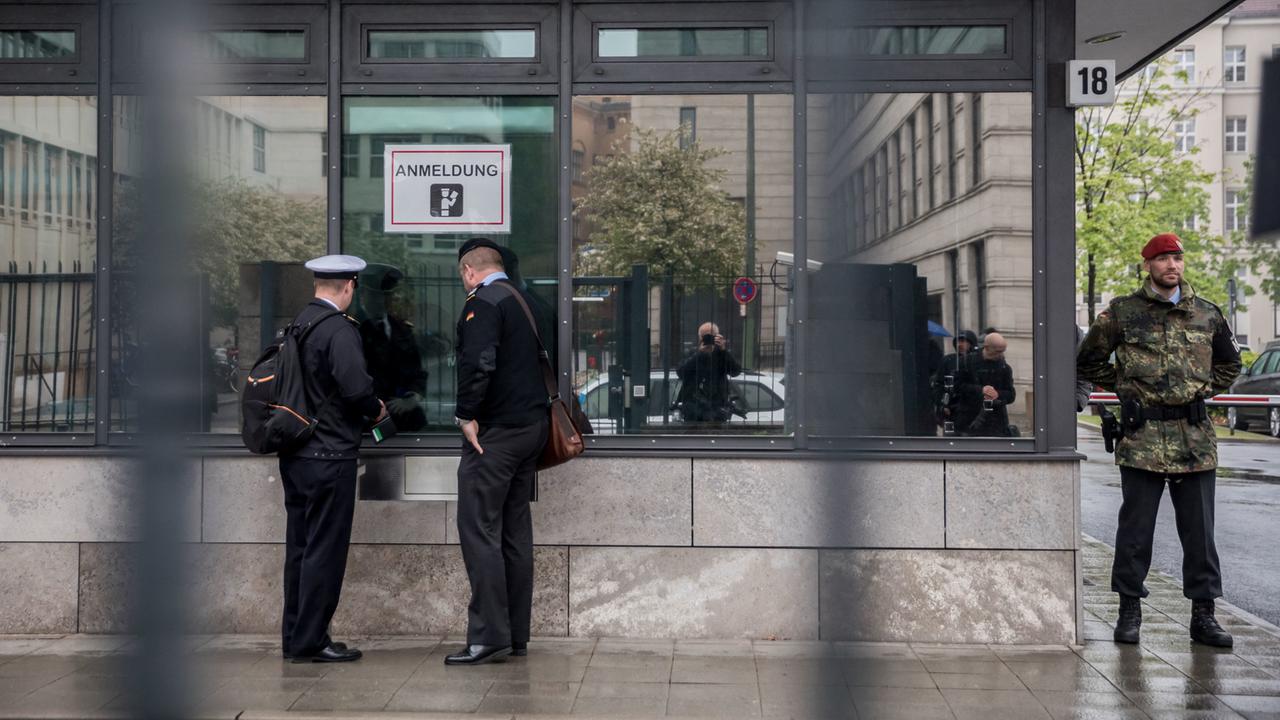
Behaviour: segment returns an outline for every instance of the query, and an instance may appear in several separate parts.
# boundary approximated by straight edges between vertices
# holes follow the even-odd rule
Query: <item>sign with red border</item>
[[[511,145],[386,145],[384,151],[384,233],[424,233],[467,232],[510,233]]]
[[[753,280],[747,277],[740,277],[735,282],[733,286],[733,296],[739,303],[745,305],[751,302],[755,299],[758,290],[757,285]]]

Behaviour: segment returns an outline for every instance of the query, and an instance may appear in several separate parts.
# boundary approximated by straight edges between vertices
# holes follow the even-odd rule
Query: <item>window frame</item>
[[[544,84],[554,82],[559,74],[559,9],[555,5],[462,4],[452,7],[447,22],[438,20],[438,9],[430,5],[367,5],[349,4],[341,7],[342,67],[341,78],[344,83],[412,83],[431,84],[497,82],[519,84]],[[368,58],[368,32],[385,29],[410,30],[495,30],[532,29],[536,33],[534,58],[498,58],[488,59],[466,58]]]
[[[1247,71],[1247,46],[1224,46],[1223,77],[1224,83],[1246,83]],[[1231,56],[1234,50],[1239,52],[1238,62]]]
[[[606,4],[585,4],[574,7],[573,28],[573,79],[575,83],[646,82],[748,83],[763,82],[789,82],[792,78],[794,38],[792,5],[785,2],[744,2],[733,5],[733,19],[725,20],[724,4],[712,2],[666,2],[660,3]],[[750,28],[767,28],[769,53],[766,57],[650,57],[626,58],[600,57],[598,30],[620,28],[687,29]],[[574,94],[600,94],[574,87]]]
[[[75,33],[75,53],[69,58],[44,58],[0,59],[0,84],[21,84],[25,94],[60,94],[81,95],[92,94],[91,90],[55,90],[49,93],[39,92],[30,86],[37,85],[59,86],[64,85],[92,86],[98,79],[98,37],[97,8],[91,5],[67,4],[26,4],[22,5],[0,5],[0,31],[36,30],[71,31]]]
[[[304,57],[299,59],[287,58],[256,58],[217,60],[203,63],[194,81],[200,85],[239,85],[243,83],[297,85],[324,85],[328,72],[328,8],[322,3],[271,4],[231,4],[209,3],[207,22],[200,25],[199,32],[277,30],[296,30],[304,32]],[[113,42],[114,67],[111,76],[119,91],[142,80],[146,58],[138,55],[140,27],[136,21],[137,4],[129,3],[114,7]],[[243,86],[235,92],[243,94]]]
[[[1247,116],[1228,116],[1224,118],[1224,152],[1233,153],[1248,153],[1248,147]]]

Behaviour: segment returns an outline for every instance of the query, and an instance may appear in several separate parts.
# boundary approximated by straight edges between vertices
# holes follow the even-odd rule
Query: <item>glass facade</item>
[[[747,448],[818,448],[852,439],[931,439],[940,447],[983,447],[980,438],[1037,438],[1038,373],[1036,270],[1034,115],[1030,49],[1017,38],[1018,20],[886,17],[802,37],[791,2],[734,4],[689,3],[668,14],[662,4],[574,3],[566,20],[557,7],[493,6],[450,23],[419,15],[401,26],[357,4],[310,16],[285,5],[226,11],[197,50],[246,82],[232,91],[203,75],[190,102],[192,210],[191,304],[200,310],[205,372],[192,430],[230,440],[240,430],[236,390],[259,351],[312,295],[303,260],[329,252],[355,253],[370,262],[353,306],[377,389],[403,433],[391,447],[451,448],[457,315],[465,298],[457,274],[457,249],[471,236],[486,235],[508,249],[509,272],[537,298],[538,321],[564,392],[577,396],[603,446],[674,442],[709,448],[720,438]],[[148,269],[131,253],[146,144],[137,79],[117,68],[109,118],[95,117],[97,97],[6,97],[0,111],[0,228],[13,227],[3,281],[18,289],[0,297],[5,431],[136,430],[135,359],[147,349],[127,310]],[[502,231],[395,228],[386,177],[403,146],[464,152],[510,147],[509,204]],[[796,58],[833,45],[893,74],[872,93],[861,77],[850,87],[823,55],[810,56],[808,79]],[[95,284],[100,186],[108,188],[111,283]],[[40,30],[44,61],[77,56],[89,35]],[[325,81],[293,79],[324,53],[320,38],[342,39]],[[110,123],[112,171],[100,179],[95,147],[101,123]],[[45,274],[45,311],[23,298],[31,276]],[[111,312],[91,323],[94,297],[109,296]],[[0,31],[0,62],[9,46],[27,31]],[[944,92],[954,73],[966,92]],[[968,330],[980,346],[957,348]]]

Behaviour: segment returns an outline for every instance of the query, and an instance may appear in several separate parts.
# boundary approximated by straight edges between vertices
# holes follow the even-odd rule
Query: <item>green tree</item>
[[[616,148],[613,159],[589,170],[590,191],[578,201],[574,214],[591,223],[587,249],[578,255],[579,274],[626,274],[634,264],[646,264],[655,275],[670,274],[691,281],[727,276],[740,272],[744,261],[746,231],[745,210],[719,187],[727,173],[709,166],[710,161],[728,152],[718,148],[705,148],[687,137],[687,127],[664,133],[643,129],[633,130],[634,146]]]
[[[1187,279],[1201,295],[1219,303],[1225,302],[1227,282],[1238,263],[1228,255],[1224,239],[1199,228],[1196,219],[1208,218],[1209,196],[1206,188],[1214,176],[1201,170],[1194,160],[1198,147],[1178,149],[1174,122],[1195,117],[1201,94],[1194,92],[1175,93],[1164,62],[1158,62],[1151,70],[1132,77],[1125,83],[1133,93],[1114,106],[1077,110],[1075,154],[1076,182],[1077,286],[1088,299],[1090,321],[1095,316],[1097,295],[1131,292],[1140,275],[1140,248],[1156,233],[1176,231],[1182,239],[1188,255]],[[1183,70],[1172,75],[1185,83],[1189,80]]]

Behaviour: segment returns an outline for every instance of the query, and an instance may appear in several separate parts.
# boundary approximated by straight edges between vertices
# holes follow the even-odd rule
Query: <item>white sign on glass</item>
[[[386,145],[384,152],[384,233],[510,232],[511,145],[419,145]]]
[[[1115,60],[1074,60],[1068,62],[1066,75],[1067,91],[1067,107],[1110,105],[1115,103]]]

